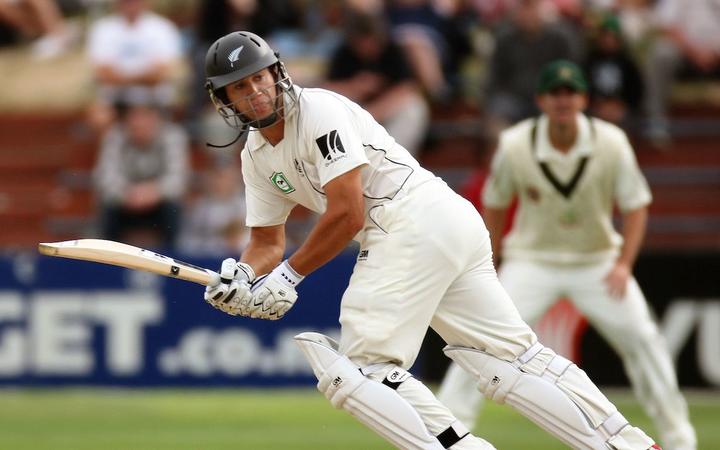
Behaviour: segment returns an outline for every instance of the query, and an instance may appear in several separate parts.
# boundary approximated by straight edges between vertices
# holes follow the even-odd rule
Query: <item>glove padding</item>
[[[258,279],[251,287],[252,296],[250,304],[248,307],[249,317],[270,320],[276,320],[281,319],[294,304],[298,296],[295,288],[305,277],[298,274],[289,264],[287,260],[285,260],[266,276]]]
[[[248,315],[243,314],[244,310],[249,304],[251,299],[250,284],[256,278],[253,269],[247,264],[239,262],[232,258],[228,258],[223,261],[220,272],[220,276],[217,280],[213,280],[206,288],[204,296],[205,301],[217,309],[231,315]]]

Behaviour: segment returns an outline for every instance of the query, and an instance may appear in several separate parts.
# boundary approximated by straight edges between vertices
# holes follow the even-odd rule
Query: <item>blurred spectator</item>
[[[647,37],[652,26],[652,9],[651,5],[656,0],[616,0],[616,11],[619,17],[623,34],[629,44],[633,47]]]
[[[114,0],[117,14],[98,20],[90,31],[87,44],[87,51],[99,89],[97,101],[90,108],[89,120],[96,129],[103,131],[115,120],[112,105],[118,102],[133,102],[133,98],[150,97],[164,106],[170,106],[175,98],[171,84],[172,68],[181,56],[180,35],[175,25],[167,19],[149,11],[145,0]]]
[[[711,77],[716,78],[720,76],[720,0],[660,0],[656,6],[656,20],[661,34],[655,42],[650,51],[646,73],[647,92],[646,99],[650,122],[647,135],[658,145],[669,144],[670,137],[667,116],[667,104],[672,85],[677,75],[688,77]]]
[[[565,34],[553,24],[546,22],[543,18],[541,8],[541,0],[520,0],[510,15],[511,21],[505,27],[500,27],[496,33],[496,44],[489,68],[490,72],[488,85],[486,110],[489,115],[489,127],[493,136],[509,124],[537,114],[534,97],[536,84],[541,68],[550,61],[571,58],[571,47]]]
[[[249,237],[248,230],[244,225],[245,221],[245,208],[244,191],[239,168],[232,164],[222,164],[206,173],[202,183],[202,191],[199,197],[193,201],[187,214],[184,218],[178,247],[185,253],[196,255],[237,255],[241,253]]]
[[[542,0],[541,4],[542,15],[546,21],[552,22],[554,27],[565,34],[570,48],[570,58],[576,61],[581,61],[585,59],[587,51],[585,35],[587,31],[589,18],[599,5],[593,4],[593,0]]]
[[[474,12],[482,23],[488,26],[493,27],[502,21],[513,7],[515,0],[465,0],[463,3],[466,10]]]
[[[421,93],[414,80],[402,49],[390,39],[387,27],[382,17],[364,14],[353,14],[348,17],[344,27],[346,35],[344,41],[331,58],[326,87],[359,103],[381,123],[395,139],[413,155],[417,155],[425,137],[429,120],[429,109]]]
[[[132,240],[128,233],[134,231],[152,232],[154,239],[167,246],[173,246],[178,229],[180,205],[188,180],[188,141],[184,130],[165,119],[158,104],[149,99],[145,104],[139,102],[121,107],[118,113],[119,121],[106,134],[101,145],[100,155],[94,173],[94,179],[101,202],[101,234],[107,239],[127,241]]]
[[[641,75],[624,42],[618,18],[609,14],[601,23],[597,35],[594,40],[585,65],[585,71],[588,75],[590,94],[590,110],[592,115],[617,124],[624,122],[628,119],[628,115],[635,112],[639,109],[644,88]]]
[[[432,100],[444,102],[450,99],[462,59],[472,51],[468,36],[464,34],[460,20],[456,18],[457,3],[438,0],[388,0],[386,10],[394,38],[406,52],[410,65],[426,92]]]
[[[20,33],[25,38],[37,38],[33,44],[32,49],[33,56],[38,59],[49,59],[59,56],[69,49],[74,39],[73,33],[66,24],[57,5],[54,0],[1,0],[0,5],[0,23],[4,23]]]

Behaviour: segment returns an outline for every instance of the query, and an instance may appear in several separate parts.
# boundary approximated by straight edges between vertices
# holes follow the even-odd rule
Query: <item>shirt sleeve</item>
[[[615,196],[618,207],[622,212],[625,212],[649,205],[652,199],[651,193],[648,184],[637,163],[635,155],[626,135],[623,132],[619,139],[620,152],[615,189]]]
[[[245,185],[246,215],[246,227],[253,227],[271,226],[285,223],[289,214],[296,204],[285,197],[274,192],[269,180],[264,180],[258,176],[254,169],[252,159],[249,154],[249,150],[245,149],[242,153],[242,172]]]
[[[357,167],[370,163],[365,153],[363,143],[356,125],[357,117],[353,117],[348,107],[333,97],[329,97],[327,101],[321,103],[317,103],[318,107],[309,111],[304,130],[306,134],[305,138],[314,143],[311,147],[309,159],[317,170],[321,186],[325,186],[331,180]]]
[[[516,191],[512,170],[510,158],[508,152],[504,147],[502,137],[499,146],[492,160],[490,173],[485,182],[482,194],[482,202],[485,207],[502,209],[508,207],[514,198]]]

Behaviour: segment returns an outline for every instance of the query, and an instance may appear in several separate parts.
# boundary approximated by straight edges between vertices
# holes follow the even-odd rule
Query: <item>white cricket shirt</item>
[[[246,226],[253,227],[277,225],[284,223],[293,207],[299,204],[321,215],[326,209],[326,195],[323,188],[329,181],[359,166],[364,166],[361,170],[366,214],[372,207],[402,196],[418,185],[435,177],[426,170],[376,122],[370,114],[355,103],[340,95],[323,89],[311,89],[294,86],[299,102],[285,119],[284,138],[274,147],[257,131],[250,131],[242,156],[242,169],[246,189],[247,211]]]
[[[503,242],[503,257],[508,258],[521,258],[568,264],[594,262],[616,254],[622,243],[622,236],[613,228],[612,213],[614,204],[623,212],[648,205],[651,201],[651,194],[646,181],[637,164],[634,153],[625,133],[614,125],[596,118],[589,119],[583,114],[578,116],[579,134],[575,145],[566,155],[554,149],[548,140],[548,120],[546,116],[523,121],[503,132],[483,192],[484,205],[491,208],[506,208],[517,194],[519,203],[513,228]]]

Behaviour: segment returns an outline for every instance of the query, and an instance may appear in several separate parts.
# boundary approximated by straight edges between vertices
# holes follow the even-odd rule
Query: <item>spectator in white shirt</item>
[[[172,105],[173,95],[171,80],[171,69],[181,56],[181,47],[179,31],[171,21],[148,10],[145,0],[115,0],[116,14],[100,19],[90,30],[87,45],[87,53],[94,70],[94,77],[99,88],[97,101],[91,109],[90,119],[92,124],[103,131],[114,119],[110,106],[118,102],[128,101],[128,97],[149,96],[164,106]]]

